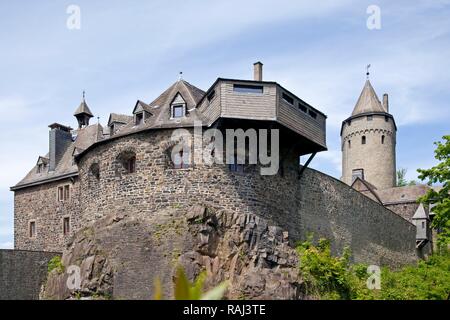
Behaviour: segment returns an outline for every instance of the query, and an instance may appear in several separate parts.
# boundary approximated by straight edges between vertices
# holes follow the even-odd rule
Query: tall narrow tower
[[[354,109],[350,117],[343,121],[341,129],[342,171],[342,181],[350,185],[358,177],[370,183],[378,189],[386,189],[396,186],[396,132],[397,130],[394,118],[389,112],[388,95],[384,94],[383,99],[383,103],[380,102],[368,78]]]

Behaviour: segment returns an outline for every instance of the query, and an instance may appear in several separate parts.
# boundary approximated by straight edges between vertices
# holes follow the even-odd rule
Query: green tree
[[[410,186],[416,185],[417,183],[415,180],[407,181],[406,178],[407,169],[403,168],[402,168],[398,170],[397,171],[397,187]]]
[[[434,142],[436,146],[435,157],[439,162],[437,165],[429,169],[418,169],[420,180],[428,180],[428,185],[437,184],[442,184],[442,188],[438,189],[430,189],[419,201],[427,205],[434,204],[431,211],[435,214],[432,223],[432,227],[438,231],[438,246],[441,248],[450,244],[450,161],[450,135],[443,136],[443,141]]]
[[[397,170],[397,186],[400,187],[406,186],[408,183],[405,178],[407,171],[408,170],[404,168],[400,168],[402,169]]]

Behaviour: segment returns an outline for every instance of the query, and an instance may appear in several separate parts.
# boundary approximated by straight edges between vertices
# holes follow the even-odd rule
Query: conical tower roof
[[[91,117],[93,117],[93,115],[88,106],[84,98],[83,98],[82,102],[76,110],[74,114],[74,116],[81,115],[81,114],[85,114]]]
[[[383,107],[381,103],[376,94],[376,93],[369,80],[366,80],[364,87],[354,108],[352,115],[353,116],[364,113],[377,112],[387,112]]]

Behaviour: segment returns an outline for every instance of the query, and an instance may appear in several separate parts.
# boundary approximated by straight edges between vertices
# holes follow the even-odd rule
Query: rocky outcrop
[[[192,280],[203,271],[207,272],[206,290],[226,280],[230,283],[225,297],[231,299],[305,299],[303,284],[297,273],[298,258],[294,249],[289,246],[288,233],[255,215],[242,215],[234,214],[205,205],[195,205],[187,208],[168,207],[148,217],[134,217],[123,214],[114,214],[100,220],[78,232],[67,246],[62,258],[65,271],[55,270],[50,273],[41,294],[42,299],[99,298],[128,299],[151,299],[156,279],[160,280],[163,285],[165,297],[170,298],[172,294],[174,272],[177,265],[183,266],[188,277]]]

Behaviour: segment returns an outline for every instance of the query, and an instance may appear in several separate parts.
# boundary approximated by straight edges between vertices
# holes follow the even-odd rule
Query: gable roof
[[[377,190],[378,189],[367,181],[358,177],[356,177],[356,178],[352,184],[351,187],[369,197],[378,202],[382,205],[382,201],[379,196],[375,190]],[[366,188],[362,188],[361,185],[365,187]],[[357,185],[359,184],[360,186]]]
[[[139,100],[136,103],[132,113],[134,114],[136,113],[138,109],[140,109],[147,112],[152,114],[151,109],[151,107],[147,104]]]
[[[113,123],[119,123],[126,124],[133,120],[133,116],[126,115],[122,114],[111,113],[108,122],[108,126],[109,126]]]
[[[369,80],[366,80],[365,84],[361,93],[353,110],[352,115],[353,116],[364,113],[379,112],[387,112],[382,105],[376,93]]]

